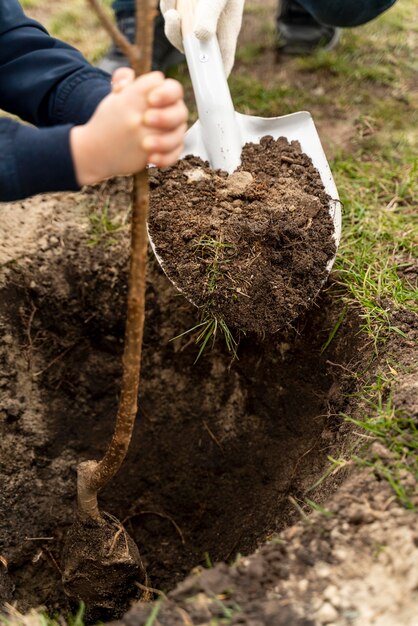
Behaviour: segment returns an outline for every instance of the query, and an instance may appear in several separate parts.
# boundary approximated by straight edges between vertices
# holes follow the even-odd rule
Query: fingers
[[[134,81],[135,75],[133,69],[126,67],[121,67],[116,70],[113,74],[111,84],[113,93],[118,93]]]
[[[159,85],[149,93],[147,98],[148,104],[152,107],[162,107],[167,106],[183,98],[183,89],[180,83],[173,79],[168,78],[164,80],[163,84]]]
[[[188,116],[188,111],[186,106],[182,100],[171,106],[161,109],[148,109],[145,113],[142,120],[143,126],[154,130],[169,131],[174,129],[178,126],[187,122]]]
[[[160,168],[169,167],[167,166],[173,165],[179,160],[183,147],[182,146],[169,153],[163,154],[159,153],[150,155],[147,161],[149,164],[154,165]]]
[[[171,132],[157,133],[151,133],[145,136],[142,143],[144,150],[150,155],[163,154],[167,154],[179,148],[182,149],[184,136],[186,129],[186,124],[182,124]]]
[[[226,0],[210,0],[210,2],[204,2],[202,1],[197,4],[194,25],[194,33],[198,39],[207,40],[217,32],[217,27],[220,16],[226,5]]]
[[[172,130],[187,121],[188,113],[187,109],[183,101],[183,89],[179,82],[172,79],[166,79],[163,84],[157,87],[149,93],[147,98],[149,107],[145,112],[143,118],[143,124],[150,128],[162,130]]]
[[[179,13],[175,9],[170,9],[163,13],[165,22],[165,35],[172,45],[182,52],[184,52],[182,41],[182,37],[181,20]]]
[[[164,74],[158,71],[154,71],[142,75],[137,78],[123,91],[127,98],[143,98],[147,99],[150,92],[163,84],[165,80]]]

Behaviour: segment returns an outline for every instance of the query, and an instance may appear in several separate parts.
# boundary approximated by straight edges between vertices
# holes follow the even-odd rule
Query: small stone
[[[48,249],[49,245],[48,239],[45,237],[44,237],[39,240],[39,246],[42,251],[44,251]]]
[[[187,182],[190,183],[194,183],[209,178],[209,174],[203,171],[202,169],[198,168],[193,168],[195,169],[188,170],[184,172],[187,178]]]
[[[253,182],[253,177],[250,172],[242,171],[232,173],[226,181],[227,190],[229,195],[242,195],[248,188]]]
[[[251,562],[247,569],[248,576],[252,578],[261,579],[263,576],[265,571],[263,563],[260,559],[258,559]]]
[[[316,618],[323,624],[330,624],[338,618],[338,613],[334,607],[328,602],[325,602],[316,613]]]
[[[326,578],[330,576],[331,575],[331,571],[330,567],[325,564],[319,564],[315,569],[317,576],[321,578]]]
[[[334,606],[338,606],[339,604],[339,600],[338,596],[339,592],[338,588],[334,585],[330,585],[324,590],[323,595],[324,599],[328,601]]]
[[[389,460],[393,459],[393,454],[383,445],[379,442],[374,442],[372,446],[371,447],[371,453],[379,457],[383,460]]]
[[[342,548],[339,548],[334,550],[334,557],[336,557],[340,562],[344,562],[346,560],[347,556],[347,551]]]

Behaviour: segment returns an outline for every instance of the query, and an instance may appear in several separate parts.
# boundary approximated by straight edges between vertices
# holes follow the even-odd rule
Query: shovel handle
[[[231,173],[240,165],[243,142],[227,81],[217,37],[213,36],[208,41],[200,41],[193,33],[193,24],[197,0],[177,0],[177,9],[180,15],[184,50],[191,78],[199,116],[199,134],[204,145],[207,157],[212,168],[221,169]]]
[[[183,38],[193,32],[193,23],[197,0],[177,0],[177,10],[180,15],[181,19],[181,24],[182,34]]]

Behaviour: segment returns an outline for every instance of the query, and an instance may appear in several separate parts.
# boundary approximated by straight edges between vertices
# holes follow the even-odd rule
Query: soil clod
[[[102,524],[89,519],[81,519],[80,515],[69,530],[63,552],[63,585],[65,592],[72,600],[85,602],[88,620],[104,619],[122,614],[128,607],[133,598],[139,595],[136,584],[145,582],[145,571],[136,544],[117,519],[104,512]]]

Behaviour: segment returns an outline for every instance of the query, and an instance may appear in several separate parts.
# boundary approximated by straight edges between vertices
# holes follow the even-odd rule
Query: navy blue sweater
[[[26,17],[17,0],[0,0],[0,109],[16,115],[34,126],[28,126],[7,118],[0,118],[0,201],[16,200],[41,192],[78,190],[69,144],[69,132],[72,126],[85,123],[91,116],[98,104],[110,92],[110,76],[90,65],[77,50],[51,37],[40,24]]]

